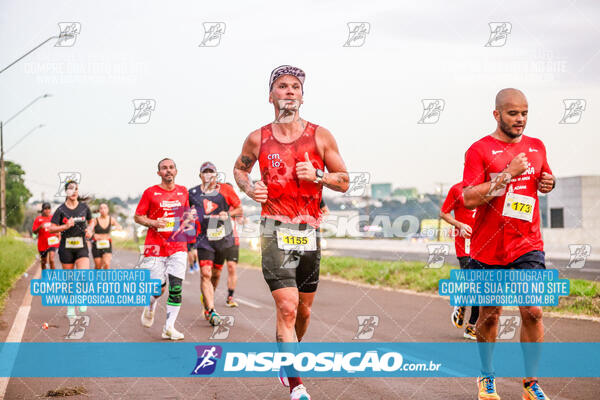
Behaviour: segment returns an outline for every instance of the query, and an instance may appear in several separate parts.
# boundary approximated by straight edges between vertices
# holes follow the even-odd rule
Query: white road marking
[[[5,341],[6,342],[13,342],[20,343],[22,339],[31,308],[32,296],[30,293],[29,284],[25,294],[25,295],[16,315],[13,324]],[[11,377],[0,377],[0,400],[5,398],[5,394],[10,378]],[[12,366],[15,358],[18,352],[14,351],[12,354],[4,355],[0,355],[0,359],[5,360],[2,362]],[[32,279],[39,279],[41,276],[41,268],[39,268]]]
[[[235,297],[235,300],[239,303],[246,305],[250,307],[258,309],[262,308],[262,306],[255,304],[251,302],[238,297]]]

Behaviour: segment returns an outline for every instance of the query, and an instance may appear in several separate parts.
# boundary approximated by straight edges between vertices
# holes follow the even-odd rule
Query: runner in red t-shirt
[[[470,209],[477,208],[471,241],[471,256],[470,269],[485,268],[545,269],[545,259],[540,228],[539,203],[537,191],[548,193],[555,187],[555,179],[547,163],[545,147],[541,140],[523,135],[528,115],[528,103],[523,93],[515,89],[503,89],[497,94],[494,116],[498,124],[495,132],[474,143],[467,152],[463,178],[465,206]],[[520,306],[520,312],[522,320],[521,342],[543,342],[542,307]],[[477,337],[479,342],[495,342],[498,328],[498,321],[503,307],[481,306],[477,327]],[[480,351],[482,366],[482,376],[479,381],[479,399],[498,399],[493,372],[491,346],[482,346],[486,351]],[[534,376],[523,379],[523,399],[546,399]],[[535,369],[539,361],[539,354],[526,350],[524,355],[526,364]]]
[[[50,203],[43,203],[42,208],[41,215],[36,217],[33,223],[32,229],[33,233],[38,235],[37,242],[38,249],[40,256],[40,262],[42,270],[46,268],[47,263],[50,269],[55,269],[54,256],[55,258],[55,251],[59,248],[60,240],[59,234],[51,234],[48,229],[51,225],[52,216]]]
[[[454,236],[456,254],[459,262],[460,268],[464,269],[468,267],[469,260],[470,242],[475,211],[464,208],[463,194],[462,192],[463,188],[462,181],[451,187],[441,209],[440,217],[447,222],[455,227],[457,231]],[[463,335],[464,338],[476,340],[475,327],[479,313],[479,306],[472,306],[469,321]],[[465,306],[455,306],[451,316],[452,323],[458,328],[464,327]],[[450,213],[454,211],[454,216]]]
[[[135,222],[148,227],[144,250],[144,257],[140,267],[150,269],[151,279],[160,279],[162,283],[161,296],[164,291],[167,279],[169,283],[169,294],[167,302],[167,316],[162,335],[163,339],[180,340],[184,338],[183,334],[175,329],[174,324],[180,309],[182,296],[182,283],[185,278],[185,274],[187,258],[187,235],[177,235],[180,226],[187,223],[182,218],[190,215],[187,190],[184,186],[176,185],[175,180],[177,173],[176,165],[173,160],[166,158],[158,163],[158,174],[161,178],[161,183],[145,190],[137,207],[134,218]],[[152,327],[158,297],[151,296],[151,304],[144,308],[141,318],[142,325],[146,327]]]
[[[296,342],[302,339],[308,326],[312,304],[318,284],[320,256],[320,239],[317,233],[321,217],[322,186],[344,193],[348,189],[349,181],[348,175],[334,138],[328,130],[299,118],[299,108],[303,101],[303,86],[305,74],[301,69],[284,64],[271,72],[269,102],[274,105],[275,121],[251,133],[245,141],[234,168],[234,176],[239,187],[252,199],[262,204],[261,238],[262,264],[263,274],[276,304],[276,337],[278,342]],[[293,376],[288,373],[291,399],[309,399],[306,389],[295,372]],[[249,174],[257,160],[259,164],[262,179],[254,185],[250,179]]]

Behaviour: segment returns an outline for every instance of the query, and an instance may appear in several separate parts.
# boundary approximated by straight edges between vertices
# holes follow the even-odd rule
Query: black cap
[[[47,202],[44,202],[42,205],[42,210],[47,209],[51,209],[51,204]]]

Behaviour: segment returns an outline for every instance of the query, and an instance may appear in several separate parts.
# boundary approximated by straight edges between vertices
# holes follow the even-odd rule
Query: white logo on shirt
[[[280,156],[278,153],[272,153],[267,156],[267,159],[271,161],[272,167],[276,168],[280,166],[281,165]]]
[[[538,152],[538,150],[537,149],[529,148],[529,152]]]
[[[161,200],[160,207],[163,208],[168,208],[181,207],[181,204],[179,200],[171,201],[163,200],[162,202]]]
[[[177,195],[183,195],[183,193],[179,192],[177,192]]]
[[[504,150],[499,150],[495,151],[497,150],[492,150],[492,155],[496,155],[496,154],[504,152],[502,151]]]
[[[161,193],[159,192],[154,192],[154,195],[161,195]]]

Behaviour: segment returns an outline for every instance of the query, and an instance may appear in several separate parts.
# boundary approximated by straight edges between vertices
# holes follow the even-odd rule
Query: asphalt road
[[[446,299],[367,287],[322,279],[313,309],[312,320],[304,341],[325,342],[352,341],[358,329],[357,315],[376,315],[380,319],[371,341],[390,342],[443,342],[462,341],[462,331],[454,328],[449,322],[450,308]],[[61,387],[83,385],[88,394],[70,397],[79,399],[289,399],[288,390],[270,378],[10,378],[5,399],[38,399],[49,390]],[[466,399],[476,399],[475,378],[307,378],[305,383],[313,399]],[[273,341],[275,323],[273,302],[259,269],[239,268],[238,288],[236,292],[241,303],[238,309],[227,309],[224,305],[226,294],[223,281],[217,292],[217,310],[235,318],[226,341],[247,342]],[[80,342],[159,342],[165,315],[165,300],[161,298],[154,326],[148,329],[140,326],[140,307],[90,307],[85,315],[89,316],[89,324]],[[22,342],[62,342],[68,330],[66,307],[42,307],[40,297],[34,297]],[[183,290],[183,305],[176,325],[186,336],[187,342],[209,342],[213,330],[202,316],[199,295],[199,273],[187,275]],[[546,317],[545,322],[546,341],[577,342],[600,342],[600,323],[592,321]],[[546,393],[554,400],[597,400],[600,389],[600,378],[545,378],[540,380]],[[4,341],[35,269],[36,264],[10,294],[5,311],[0,317],[0,339]],[[521,381],[516,378],[498,378],[498,389],[503,400],[520,399]],[[133,267],[139,256],[133,252],[117,251],[112,264],[116,267]],[[52,326],[47,331],[41,328],[44,321]]]

